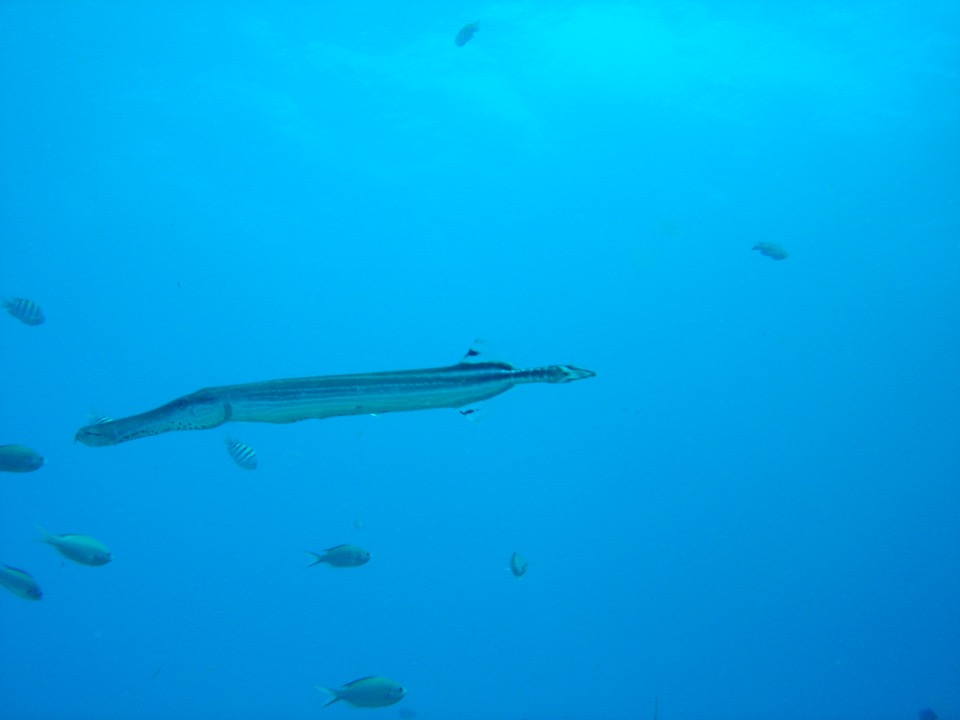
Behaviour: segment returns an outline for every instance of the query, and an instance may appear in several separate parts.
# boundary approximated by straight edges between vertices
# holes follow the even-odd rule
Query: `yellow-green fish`
[[[35,451],[29,448],[20,445],[12,444],[10,445],[0,445],[0,471],[13,472],[31,472],[40,468],[44,463],[43,457]]]
[[[365,677],[346,684],[338,689],[333,689],[316,686],[319,691],[328,694],[331,698],[321,707],[324,707],[341,700],[357,707],[382,707],[391,705],[400,701],[406,693],[406,689],[395,681],[381,677]]]
[[[362,548],[352,545],[340,545],[326,549],[323,554],[319,554],[308,551],[305,553],[315,558],[314,562],[306,567],[311,567],[318,564],[325,563],[337,567],[356,567],[366,564],[370,559],[370,553]]]
[[[472,21],[463,26],[457,33],[454,39],[455,43],[458,47],[462,47],[470,40],[471,40],[479,28],[479,21]]]
[[[61,555],[78,563],[90,566],[100,566],[111,562],[111,554],[104,545],[95,539],[85,535],[73,534],[66,534],[56,535],[45,532],[42,528],[38,528],[42,535],[39,541],[53,546]]]
[[[0,298],[0,302],[10,315],[25,324],[31,326],[37,326],[43,324],[45,320],[44,314],[38,305],[34,302],[30,300],[22,298],[14,298],[11,300],[4,298]]]
[[[250,446],[242,442],[227,438],[225,441],[228,453],[237,465],[242,468],[248,470],[256,470],[258,463],[256,453]]]
[[[510,561],[510,569],[513,575],[518,578],[522,576],[526,573],[528,565],[527,561],[519,552],[514,552]]]
[[[788,252],[780,246],[774,243],[768,242],[758,242],[753,246],[752,250],[759,250],[762,255],[769,257],[775,260],[781,260],[788,257]]]
[[[0,564],[0,585],[21,598],[28,600],[40,600],[42,597],[42,593],[37,583],[30,574],[23,570]]]

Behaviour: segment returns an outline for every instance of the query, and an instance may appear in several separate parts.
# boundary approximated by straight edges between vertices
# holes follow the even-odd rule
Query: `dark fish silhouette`
[[[769,257],[775,260],[781,260],[788,257],[788,252],[780,246],[774,243],[766,242],[758,242],[753,246],[752,250],[759,250],[762,255]]]
[[[29,448],[19,445],[12,444],[10,445],[0,445],[0,471],[13,472],[31,472],[36,470],[43,466],[44,460],[40,454]]]
[[[28,572],[6,565],[0,564],[0,586],[8,590],[18,596],[26,600],[36,601],[42,599],[42,592],[34,579]]]
[[[528,564],[525,558],[517,552],[514,552],[510,561],[510,568],[513,575],[518,578],[523,576],[527,570]]]
[[[326,549],[323,554],[314,553],[309,551],[304,551],[316,560],[306,567],[311,567],[318,564],[325,563],[335,567],[357,567],[367,563],[370,559],[370,553],[362,548],[352,545],[340,545]]]
[[[5,298],[0,298],[0,302],[10,315],[27,325],[36,326],[43,324],[45,320],[44,314],[37,304],[30,300],[22,298],[14,298],[10,301]]]
[[[381,677],[366,677],[350,682],[338,689],[333,689],[317,686],[318,690],[326,694],[329,698],[323,707],[338,701],[343,701],[356,707],[383,707],[399,702],[407,692],[405,688],[395,681]]]
[[[472,21],[463,26],[456,35],[454,39],[456,46],[461,47],[471,40],[479,28],[479,25],[478,21]]]
[[[937,714],[933,710],[929,708],[925,708],[918,713],[919,720],[937,720],[938,718]]]

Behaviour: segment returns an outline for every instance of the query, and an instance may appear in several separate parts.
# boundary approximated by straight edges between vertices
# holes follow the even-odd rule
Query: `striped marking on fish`
[[[38,305],[34,302],[28,299],[15,297],[11,300],[2,297],[2,302],[4,307],[10,315],[25,324],[31,326],[37,326],[43,324],[45,320],[44,314]]]
[[[248,445],[242,442],[227,438],[225,442],[229,455],[239,467],[248,470],[253,470],[257,469],[257,461],[256,452]]]

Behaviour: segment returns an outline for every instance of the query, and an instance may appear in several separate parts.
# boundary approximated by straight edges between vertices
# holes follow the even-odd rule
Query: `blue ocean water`
[[[30,571],[45,592],[39,603],[0,591],[0,716],[14,720],[162,718],[412,718],[431,720],[911,719],[928,706],[945,720],[960,718],[960,15],[956,2],[755,2],[272,3],[11,2],[0,3],[0,295],[35,300],[48,320],[35,328],[0,314],[0,441],[36,448],[47,462],[37,473],[0,475],[0,562]],[[238,424],[91,449],[72,440],[91,415],[131,416],[203,387],[290,377],[442,366],[456,363],[477,337],[518,368],[569,362],[598,372],[583,383],[521,386],[484,404],[478,421],[447,409],[285,424]],[[394,678],[409,690],[401,703],[372,711],[331,704],[317,690],[373,675]],[[99,568],[71,563],[37,540],[39,525],[54,533],[87,533],[109,546],[114,561]],[[368,548],[372,560],[360,568],[309,567],[307,554],[344,542]],[[228,435],[256,449],[258,469],[241,470],[223,447]],[[758,242],[779,243],[790,255],[780,262],[750,250]],[[530,562],[521,579],[508,570],[513,551]],[[453,36],[471,20],[479,30],[460,48]]]

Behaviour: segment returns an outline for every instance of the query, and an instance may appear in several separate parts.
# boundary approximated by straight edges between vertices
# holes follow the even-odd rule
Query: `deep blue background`
[[[340,704],[321,711],[330,720],[414,710],[418,719],[615,720],[673,718],[896,720],[931,705],[943,720],[960,717],[960,366],[960,15],[955,2],[653,3],[212,3],[26,2],[0,2],[0,294],[37,300],[49,320],[37,329],[0,315],[0,443],[26,443],[48,459],[37,474],[0,476],[0,562],[30,570],[46,594],[37,604],[0,592],[0,715],[10,719],[315,718],[323,698],[312,685],[335,686],[371,673],[396,678],[410,689],[402,705],[365,713]],[[565,386],[524,386],[488,403],[478,424],[445,410],[174,434],[98,450],[70,442],[89,414],[132,415],[204,386],[299,376],[437,366],[455,363],[478,335],[518,367],[567,362],[597,370],[598,378]],[[100,538],[116,558],[102,569],[69,564],[35,539],[36,526]],[[358,570],[310,568],[303,553],[344,542],[364,545],[374,558]],[[244,473],[224,452],[227,432],[257,449],[261,469]],[[749,250],[756,241],[780,242],[792,255],[778,263]],[[463,49],[452,43],[458,27],[477,18],[481,30]],[[506,569],[515,549],[531,566],[519,582]]]

